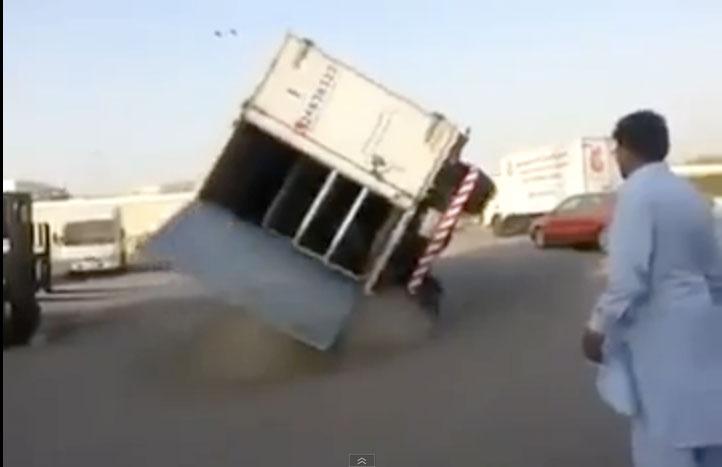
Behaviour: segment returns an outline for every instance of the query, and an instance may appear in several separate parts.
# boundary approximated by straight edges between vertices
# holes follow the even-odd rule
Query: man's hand
[[[603,334],[597,332],[587,328],[584,332],[582,339],[582,348],[584,356],[590,361],[597,364],[601,364],[603,356],[602,347],[605,339]]]

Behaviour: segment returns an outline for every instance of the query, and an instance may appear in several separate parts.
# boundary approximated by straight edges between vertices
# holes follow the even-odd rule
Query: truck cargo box
[[[456,166],[468,134],[437,113],[426,111],[320,50],[309,41],[289,34],[259,86],[244,105],[231,136],[203,184],[197,199],[167,223],[149,243],[149,248],[171,260],[180,269],[189,272],[232,303],[247,306],[270,323],[309,344],[323,349],[331,345],[362,291],[369,294],[392,262],[412,261],[419,248],[409,247],[425,219],[432,215],[434,202],[443,208],[455,183],[439,191],[440,181]],[[429,201],[433,193],[440,201]]]

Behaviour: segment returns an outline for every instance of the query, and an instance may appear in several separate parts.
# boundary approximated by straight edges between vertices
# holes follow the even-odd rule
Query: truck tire
[[[52,293],[53,290],[52,285],[52,266],[50,260],[46,259],[43,263],[43,290],[48,293]]]
[[[492,227],[494,235],[498,237],[507,237],[525,234],[527,234],[531,225],[532,218],[528,216],[518,215],[512,215],[508,217],[495,216],[492,222]]]
[[[504,228],[505,235],[510,236],[523,235],[527,234],[531,225],[532,219],[530,216],[523,215],[511,216],[505,219],[503,230]]]
[[[28,344],[40,325],[40,308],[34,297],[24,300],[15,299],[11,296],[8,301],[4,300],[3,335],[3,349],[10,346],[23,345]]]
[[[44,258],[36,260],[35,267],[36,271],[35,273],[36,281],[36,292],[42,290],[49,293],[52,292],[51,279],[51,266],[49,260]]]
[[[496,237],[500,237],[504,236],[504,221],[502,217],[498,215],[494,215],[491,222],[492,232]]]

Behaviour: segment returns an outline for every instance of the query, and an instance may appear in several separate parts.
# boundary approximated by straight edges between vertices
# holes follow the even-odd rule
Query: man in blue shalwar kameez
[[[625,182],[620,189],[610,232],[608,284],[592,314],[583,338],[584,351],[587,358],[599,364],[598,386],[603,399],[620,412],[631,417],[632,455],[636,467],[722,467],[722,253],[715,236],[713,219],[709,204],[690,183],[674,175],[664,162],[670,146],[666,120],[652,111],[639,111],[622,118],[614,130],[617,160]]]

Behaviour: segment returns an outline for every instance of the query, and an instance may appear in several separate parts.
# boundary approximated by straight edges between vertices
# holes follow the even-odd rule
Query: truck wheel
[[[548,244],[545,234],[542,228],[536,227],[532,233],[531,237],[534,244],[537,248],[542,249],[547,248]]]
[[[25,345],[29,343],[39,326],[40,322],[40,308],[34,298],[24,301],[10,299],[7,303],[4,303],[3,338],[3,347],[18,345]],[[8,306],[8,319],[4,318],[6,314],[5,310]]]
[[[493,221],[492,227],[494,235],[498,237],[505,237],[528,234],[530,226],[531,226],[532,218],[528,216],[516,215],[512,215],[508,217],[495,217]]]
[[[503,225],[504,235],[509,236],[524,235],[528,234],[531,224],[532,220],[529,216],[516,215],[508,217],[504,222]]]

